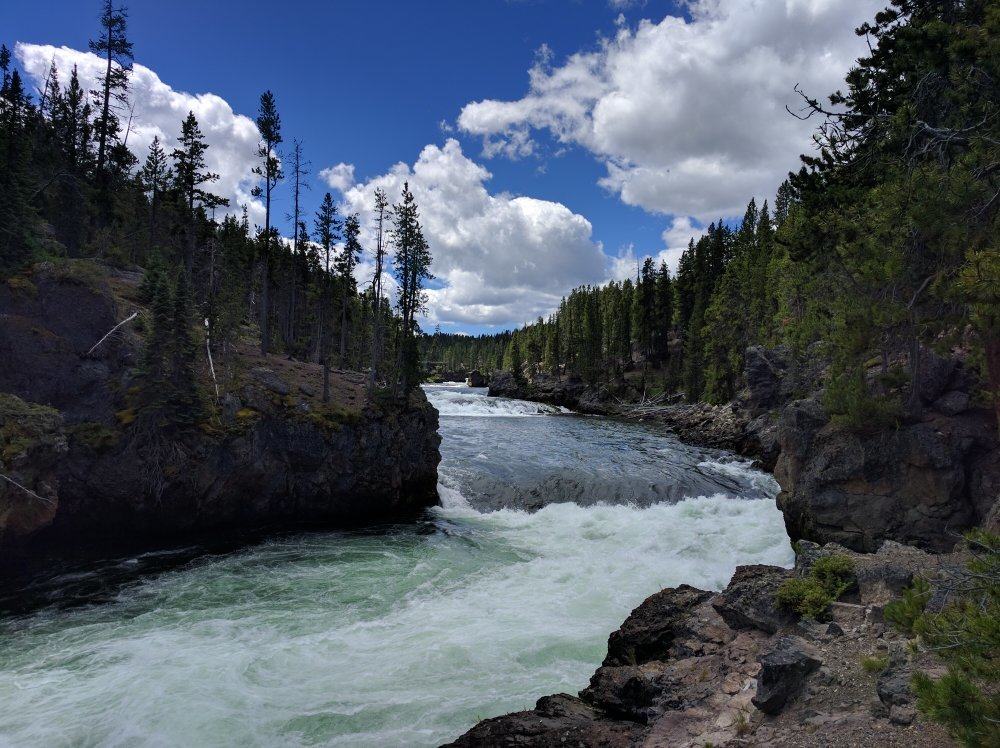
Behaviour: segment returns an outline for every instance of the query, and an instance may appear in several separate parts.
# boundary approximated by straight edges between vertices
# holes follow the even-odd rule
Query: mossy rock
[[[69,433],[77,443],[82,444],[98,452],[110,449],[117,445],[121,436],[121,432],[113,428],[100,423],[92,422],[75,423]]]
[[[27,402],[16,396],[6,393],[0,393],[0,455],[5,461],[26,452],[36,446],[47,442],[61,433],[62,419],[58,410],[47,406]]]
[[[7,285],[15,295],[19,294],[34,297],[37,295],[37,286],[27,277],[23,275],[16,275],[7,279]]]

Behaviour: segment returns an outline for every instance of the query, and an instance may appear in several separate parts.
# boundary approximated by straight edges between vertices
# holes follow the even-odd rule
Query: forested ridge
[[[800,355],[808,350],[830,362],[825,406],[854,424],[890,423],[910,406],[924,349],[961,349],[985,377],[983,396],[1000,411],[1000,243],[1000,6],[985,0],[893,0],[891,6],[857,29],[872,50],[847,75],[844,88],[822,100],[802,91],[803,108],[785,115],[814,118],[816,150],[780,188],[772,204],[751,202],[738,226],[717,221],[683,253],[675,274],[647,257],[634,279],[572,290],[552,315],[516,331],[475,337],[438,334],[423,341],[427,358],[449,369],[512,370],[518,377],[538,373],[576,375],[594,386],[619,380],[626,371],[647,393],[683,391],[689,399],[723,403],[735,395],[747,346],[785,344]]]
[[[133,56],[126,9],[103,1],[90,50],[108,63],[95,91],[84,90],[75,68],[61,71],[53,64],[42,87],[31,93],[5,45],[0,50],[0,278],[15,286],[34,263],[93,259],[113,268],[144,270],[140,295],[148,310],[133,322],[147,340],[137,388],[136,407],[157,422],[185,426],[202,419],[207,390],[197,373],[209,369],[208,354],[214,358],[212,376],[224,376],[240,349],[324,363],[324,400],[328,399],[329,367],[369,371],[368,395],[404,396],[419,380],[414,340],[431,258],[412,193],[405,186],[400,196],[377,192],[371,211],[377,235],[371,247],[362,247],[359,215],[341,215],[330,193],[325,194],[315,215],[302,209],[310,172],[303,144],[283,129],[276,97],[270,90],[262,93],[255,122],[260,136],[255,173],[260,182],[252,193],[264,206],[263,226],[251,225],[246,206],[235,206],[211,191],[219,177],[206,167],[207,142],[193,111],[177,124],[177,144],[172,150],[155,137],[141,160],[127,146],[133,108],[129,88]],[[363,251],[371,254],[377,270],[360,288],[354,273]],[[288,216],[275,215],[271,198],[279,189],[292,199]],[[399,291],[392,300],[383,293],[383,274],[393,273]]]

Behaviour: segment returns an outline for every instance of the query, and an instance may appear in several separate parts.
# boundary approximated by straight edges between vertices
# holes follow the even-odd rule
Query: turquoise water
[[[737,563],[791,563],[792,555],[769,478],[723,456],[684,448],[665,435],[616,424],[645,446],[598,466],[586,445],[608,422],[533,410],[529,404],[509,403],[519,414],[483,413],[482,393],[461,388],[430,388],[429,395],[442,409],[442,507],[432,510],[423,522],[365,533],[314,533],[280,538],[230,553],[198,557],[167,571],[142,575],[98,601],[72,607],[52,606],[0,622],[0,743],[18,746],[272,746],[276,745],[423,746],[453,739],[481,718],[531,706],[541,694],[581,689],[604,654],[608,635],[643,598],[662,587],[684,582],[711,589],[724,586]],[[566,481],[599,492],[634,458],[654,475],[658,459],[672,464],[660,481],[674,485],[688,463],[696,487],[716,475],[719,491],[676,501],[646,501],[641,481],[631,488],[635,501],[590,496],[582,503],[540,500],[541,493],[558,494]],[[497,439],[519,454],[522,470],[512,472],[510,453],[476,449]],[[556,470],[545,471],[552,452],[538,449],[539,438],[561,453]],[[583,449],[573,480],[565,454]],[[505,508],[495,509],[487,490],[501,491]],[[116,561],[116,568],[144,565],[141,557]],[[519,497],[538,510],[516,508]]]

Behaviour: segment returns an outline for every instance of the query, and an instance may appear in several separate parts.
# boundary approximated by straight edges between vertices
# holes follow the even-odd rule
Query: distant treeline
[[[772,208],[751,202],[738,228],[716,223],[684,252],[675,277],[648,259],[636,279],[573,290],[554,314],[514,332],[473,338],[441,335],[423,342],[428,356],[451,367],[577,374],[592,384],[614,380],[627,370],[640,370],[659,387],[686,392],[688,398],[722,402],[734,396],[747,346],[785,344],[800,352],[813,343],[830,364],[826,404],[831,411],[858,425],[893,420],[914,403],[916,388],[906,385],[920,376],[924,348],[963,347],[986,377],[985,395],[1000,410],[1000,80],[1000,16],[995,3],[899,0],[857,31],[871,41],[871,52],[848,73],[844,90],[829,97],[829,104],[803,95],[804,115],[816,118],[818,150],[781,187]]]
[[[361,247],[359,215],[340,216],[329,192],[314,215],[306,215],[300,200],[309,175],[301,141],[279,154],[285,138],[274,94],[263,93],[256,122],[260,137],[254,196],[264,203],[264,226],[251,226],[246,209],[223,213],[229,202],[211,191],[219,176],[205,168],[208,145],[193,112],[177,124],[178,142],[170,151],[155,137],[141,163],[126,146],[131,117],[128,89],[134,49],[127,35],[127,13],[104,1],[91,51],[108,61],[96,91],[83,90],[77,71],[51,68],[37,95],[29,92],[5,45],[0,51],[0,282],[39,261],[92,257],[121,268],[139,265],[147,272],[142,291],[153,313],[144,322],[152,345],[143,364],[143,386],[151,392],[148,401],[174,400],[179,411],[198,401],[191,369],[204,363],[205,348],[193,339],[206,333],[221,370],[240,344],[305,360],[370,371],[370,386],[402,395],[419,382],[416,317],[424,305],[423,285],[429,276],[430,252],[421,228],[417,206],[407,186],[399,197],[376,192],[372,218],[376,231],[375,246]],[[278,189],[289,191],[293,205],[285,238],[279,234],[271,197]],[[363,250],[370,251],[377,272],[360,290],[353,275]],[[394,273],[398,294],[392,302],[382,294],[383,273]],[[178,412],[158,414],[178,420],[191,420]]]

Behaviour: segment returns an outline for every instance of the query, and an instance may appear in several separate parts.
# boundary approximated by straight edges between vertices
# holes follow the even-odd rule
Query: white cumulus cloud
[[[513,101],[483,100],[465,105],[457,121],[461,131],[484,138],[484,155],[522,155],[533,151],[533,133],[545,129],[560,143],[580,145],[602,162],[608,171],[600,183],[626,202],[655,213],[695,217],[700,223],[741,215],[750,196],[770,197],[788,171],[798,167],[798,154],[810,148],[814,122],[802,122],[787,113],[784,106],[801,107],[795,84],[812,95],[823,96],[841,86],[844,74],[867,47],[852,31],[884,5],[884,0],[691,0],[685,5],[691,17],[667,16],[658,23],[644,19],[634,30],[622,25],[593,51],[580,51],[553,67],[550,55],[540,55],[529,72],[529,89],[524,97]]]
[[[355,182],[355,165],[341,162],[333,166],[322,169],[319,173],[320,178],[330,187],[344,193],[353,186]]]
[[[130,99],[134,106],[132,125],[127,142],[128,147],[142,162],[154,136],[158,136],[168,152],[176,145],[182,121],[189,112],[193,112],[209,146],[206,155],[207,169],[220,175],[220,179],[211,187],[212,191],[230,200],[230,211],[239,212],[243,205],[248,205],[251,219],[258,223],[263,223],[263,207],[249,195],[257,180],[251,171],[257,160],[256,151],[259,139],[257,127],[251,118],[236,113],[224,99],[212,93],[192,94],[176,90],[162,81],[156,73],[143,65],[135,64],[129,79]],[[81,85],[86,90],[96,89],[105,63],[94,54],[69,48],[18,42],[15,48],[15,53],[22,67],[37,86],[42,87],[52,61],[56,64],[62,86],[68,83],[73,66],[77,67]]]
[[[481,324],[511,326],[551,311],[565,292],[576,285],[599,282],[607,276],[608,262],[600,243],[593,240],[591,222],[559,203],[522,196],[489,193],[486,185],[491,173],[465,155],[457,140],[449,138],[442,146],[426,145],[413,165],[398,163],[384,174],[353,186],[344,193],[344,212],[361,215],[365,247],[373,246],[371,213],[374,189],[382,187],[394,203],[400,199],[403,183],[408,181],[420,211],[420,219],[434,256],[432,271],[437,278],[429,290],[428,323]]]

